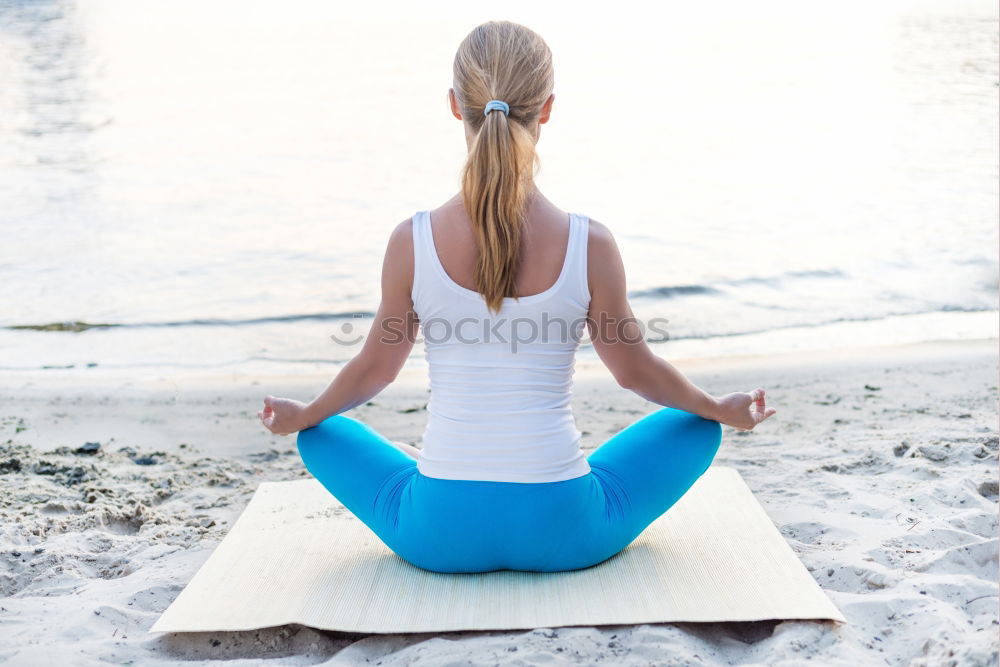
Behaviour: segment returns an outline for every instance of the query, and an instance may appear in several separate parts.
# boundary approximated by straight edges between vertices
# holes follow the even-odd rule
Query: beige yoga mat
[[[583,570],[553,573],[502,571],[474,574],[445,574],[422,570],[398,557],[314,479],[262,483],[235,525],[187,586],[151,628],[153,632],[248,630],[294,623],[321,629],[362,633],[431,632],[659,622],[744,621],[771,619],[829,619],[844,622],[843,616],[798,559],[734,468],[712,466],[677,504],[651,524],[629,547],[603,563]]]

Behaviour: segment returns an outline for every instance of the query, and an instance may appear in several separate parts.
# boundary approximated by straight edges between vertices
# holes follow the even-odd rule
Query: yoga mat
[[[184,590],[154,624],[151,632],[189,632],[247,630],[296,623],[320,629],[361,633],[387,633],[517,629],[580,625],[737,621],[773,619],[828,619],[842,622],[846,620],[801,563],[733,467],[711,467],[679,502],[655,521],[623,551],[600,564],[581,570],[553,573],[499,571],[488,573],[445,574],[421,570],[396,555],[314,479],[261,483],[242,515]]]

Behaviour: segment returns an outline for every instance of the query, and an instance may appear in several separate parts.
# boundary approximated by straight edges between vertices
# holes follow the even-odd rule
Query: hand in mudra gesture
[[[283,398],[278,398],[268,395],[264,400],[264,408],[258,412],[258,416],[265,427],[274,434],[287,435],[303,430],[310,426],[306,414],[306,404],[296,400]]]
[[[717,399],[719,406],[719,413],[716,419],[721,423],[743,430],[752,430],[755,426],[776,413],[776,409],[765,405],[765,391],[762,387],[749,392],[736,392],[724,395]]]

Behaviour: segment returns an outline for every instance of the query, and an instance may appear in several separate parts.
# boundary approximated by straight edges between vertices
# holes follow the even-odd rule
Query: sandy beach
[[[998,657],[998,538],[997,340],[982,340],[757,357],[673,361],[705,389],[716,394],[765,386],[778,415],[754,432],[726,429],[717,464],[736,467],[807,568],[850,621],[843,627],[815,621],[546,628],[520,632],[464,632],[435,635],[351,635],[291,626],[241,633],[151,635],[147,630],[223,538],[260,482],[306,477],[291,437],[273,436],[255,420],[260,398],[266,393],[308,400],[325,386],[330,377],[174,376],[127,380],[58,371],[3,374],[0,419],[0,660],[13,665],[64,664],[192,664],[223,659],[229,664],[541,664],[545,663],[684,664],[795,664],[811,658],[827,665],[995,665]],[[656,406],[619,388],[602,367],[579,364],[573,404],[587,451]],[[426,383],[422,370],[406,370],[398,382],[351,415],[369,422],[391,439],[418,444],[425,419]]]
[[[996,665],[1000,659],[998,406],[1000,58],[997,6],[980,2],[688,3],[669,8],[646,2],[574,7],[518,0],[495,6],[469,2],[289,3],[284,2],[0,1],[0,283],[8,287],[0,314],[0,665],[534,665]],[[623,292],[653,349],[714,395],[763,387],[777,415],[750,433],[725,427],[716,465],[735,468],[791,549],[849,622],[674,623],[403,635],[357,635],[292,625],[247,632],[154,635],[149,630],[228,534],[262,483],[308,478],[292,436],[273,436],[257,418],[265,394],[311,401],[361,348],[383,300],[382,266],[399,267],[386,248],[400,222],[441,205],[462,189],[464,169],[480,119],[500,117],[470,86],[506,98],[504,115],[537,138],[535,184],[559,210],[598,220],[612,232],[628,279]],[[577,354],[573,408],[587,454],[624,427],[659,407],[619,387],[588,343]],[[395,440],[420,446],[428,401],[426,330],[396,384],[349,414]],[[462,84],[454,65],[470,29],[493,18],[514,21],[537,33],[553,58],[533,40],[532,55],[484,60],[485,86]],[[458,87],[463,113],[451,110],[448,87]],[[555,100],[541,123],[548,82]],[[510,172],[499,152],[488,163]]]

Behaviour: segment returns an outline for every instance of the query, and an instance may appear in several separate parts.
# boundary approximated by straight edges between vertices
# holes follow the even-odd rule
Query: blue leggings
[[[591,472],[566,481],[530,483],[441,479],[425,476],[417,470],[416,461],[363,422],[339,415],[298,433],[297,448],[307,469],[339,501],[374,532],[387,547],[413,565],[435,572],[485,572],[503,569],[544,572],[573,570],[596,565],[623,550],[653,521],[667,511],[709,467],[721,443],[721,424],[677,409],[663,408],[642,418],[608,440],[588,456]]]

